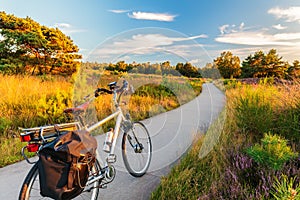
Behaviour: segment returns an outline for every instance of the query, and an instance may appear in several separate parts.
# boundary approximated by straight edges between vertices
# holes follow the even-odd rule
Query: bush
[[[277,180],[282,180],[281,175],[284,174],[289,178],[293,178],[294,182],[294,186],[298,183],[299,185],[299,178],[300,170],[299,165],[300,157],[292,160],[285,165],[282,169],[277,171],[258,164],[251,157],[244,153],[240,146],[237,150],[232,148],[226,151],[226,155],[228,162],[224,168],[224,172],[219,179],[215,179],[210,188],[207,190],[202,192],[199,199],[203,200],[218,199],[269,199],[272,197],[272,193],[274,193],[274,185]]]
[[[0,136],[9,136],[6,134],[8,129],[9,129],[12,124],[12,121],[4,117],[0,117]]]
[[[44,95],[38,102],[37,108],[38,112],[37,114],[40,118],[46,122],[55,123],[61,123],[66,121],[66,118],[63,112],[67,107],[71,105],[71,96],[69,92],[63,91],[59,91],[54,95]]]
[[[282,168],[285,163],[293,158],[297,157],[297,153],[294,153],[288,145],[287,147],[287,140],[284,139],[277,135],[273,135],[269,133],[265,134],[263,139],[261,140],[261,144],[256,144],[252,147],[251,147],[246,150],[247,154],[253,158],[257,163],[264,165],[271,168],[275,170],[278,170]]]
[[[282,175],[281,178],[281,182],[279,179],[275,178],[276,179],[273,185],[273,189],[271,192],[272,196],[277,200],[281,200],[285,199],[290,200],[300,200],[300,187],[299,182],[297,185],[295,180],[296,178],[296,177],[288,179],[289,178],[285,175]]]

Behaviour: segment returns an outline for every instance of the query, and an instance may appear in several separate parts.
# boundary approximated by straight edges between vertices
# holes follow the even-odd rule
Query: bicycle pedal
[[[99,188],[102,189],[107,189],[107,185],[105,183],[104,185],[100,185]]]
[[[107,158],[107,160],[106,158],[107,163],[115,163],[116,161],[116,155],[114,154],[110,154]]]

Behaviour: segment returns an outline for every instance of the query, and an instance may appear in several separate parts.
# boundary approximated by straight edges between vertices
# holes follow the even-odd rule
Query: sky
[[[224,51],[230,51],[242,60],[249,55],[261,50],[266,53],[274,47],[283,60],[292,63],[295,59],[300,60],[300,0],[294,0],[172,0],[89,0],[85,1],[75,0],[54,0],[50,1],[32,0],[3,0],[0,4],[0,10],[18,17],[29,17],[43,25],[50,27],[57,27],[70,37],[79,48],[84,61],[110,62],[114,63],[122,59],[128,63],[134,62],[144,62],[159,63],[168,60],[174,65],[178,62],[190,62],[199,67],[203,67],[207,63],[211,62]]]

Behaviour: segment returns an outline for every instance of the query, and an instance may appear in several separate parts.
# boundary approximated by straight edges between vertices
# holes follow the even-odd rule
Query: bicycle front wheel
[[[19,200],[26,200],[45,199],[52,199],[47,197],[43,197],[40,193],[39,175],[38,170],[38,163],[35,163],[34,165],[29,172],[24,181],[19,195]],[[91,186],[85,188],[81,194],[74,199],[93,200],[97,200],[99,192],[99,186],[101,181],[97,181],[90,185]],[[90,173],[91,175],[95,174],[100,171],[100,166],[97,160],[96,161]]]
[[[148,131],[144,125],[140,122],[134,122],[131,129],[124,133],[122,141],[122,154],[125,166],[128,171],[132,176],[136,177],[140,177],[144,175],[147,171],[149,167],[152,155],[152,148],[151,139]]]

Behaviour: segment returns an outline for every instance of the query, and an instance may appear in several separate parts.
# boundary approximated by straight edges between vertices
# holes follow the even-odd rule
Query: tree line
[[[300,78],[300,62],[296,59],[291,65],[287,61],[283,61],[282,57],[278,55],[276,49],[272,49],[266,54],[262,51],[258,51],[248,56],[241,62],[239,57],[233,55],[230,51],[222,52],[220,56],[215,59],[213,65],[206,67],[206,70],[213,69],[217,69],[220,73],[222,77],[227,78],[255,78],[272,77],[276,77],[282,79],[287,79]]]
[[[184,63],[177,63],[176,66],[171,66],[169,61],[161,63],[149,64],[151,63],[136,63],[128,64],[124,61],[120,61],[115,64],[110,63],[104,68],[111,71],[129,72],[133,73],[173,75],[177,76],[182,75],[188,77],[194,77],[198,78],[200,77],[217,79],[218,78],[257,78],[274,77],[282,79],[289,79],[300,78],[300,61],[296,60],[290,65],[287,61],[283,61],[282,57],[278,55],[276,49],[272,49],[266,54],[262,51],[258,51],[246,57],[242,62],[238,56],[233,55],[231,51],[222,52],[220,56],[215,59],[213,63],[208,63],[204,68],[197,68],[188,62]]]
[[[41,25],[28,17],[24,18],[19,18],[1,11],[0,14],[0,72],[8,74],[30,74],[34,75],[39,74],[64,74],[69,75],[75,72],[80,65],[79,58],[80,60],[82,55],[78,54],[79,49],[73,42],[70,37],[65,35],[57,28],[51,28]]]
[[[128,64],[124,61],[120,61],[115,64],[111,63],[109,63],[105,68],[106,70],[113,71],[121,72],[136,73],[149,74],[166,75],[181,76],[181,75],[192,78],[200,78],[201,76],[199,69],[188,62],[184,63],[177,63],[175,67],[170,64],[170,61],[166,61],[162,63],[155,63],[151,64],[150,62],[142,63],[137,63],[135,62]]]

